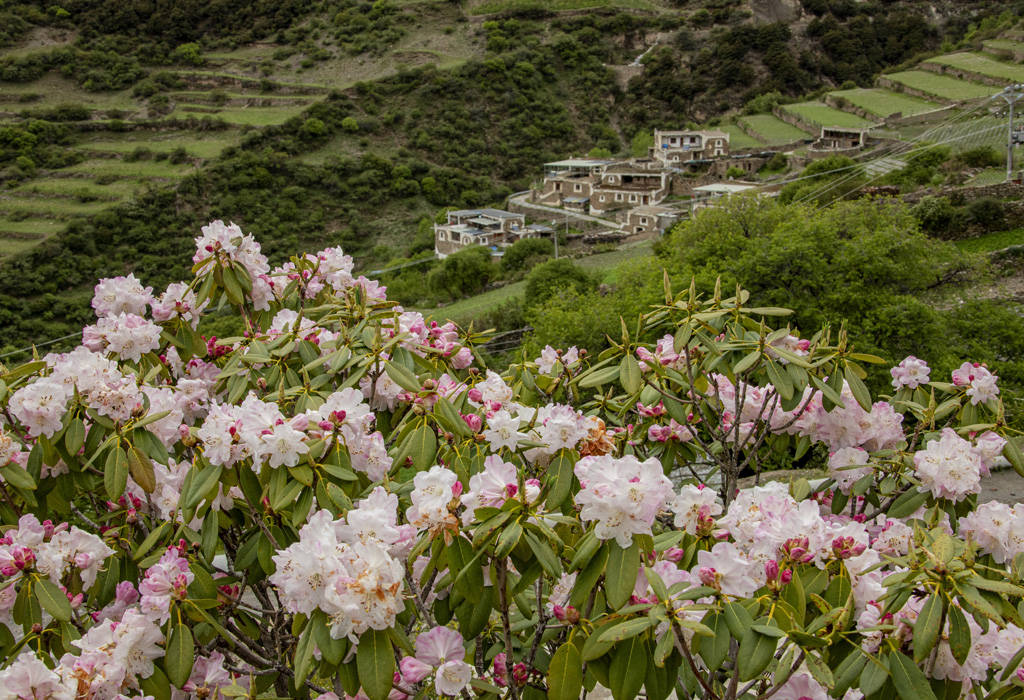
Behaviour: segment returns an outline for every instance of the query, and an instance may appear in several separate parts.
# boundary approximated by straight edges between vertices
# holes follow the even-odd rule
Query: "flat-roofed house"
[[[651,148],[651,156],[668,164],[710,159],[729,156],[730,134],[717,130],[674,130],[670,131],[654,130],[654,144]]]
[[[548,163],[544,165],[545,175],[541,188],[535,195],[536,202],[562,207],[570,204],[575,208],[579,208],[578,200],[589,200],[593,187],[600,179],[600,174],[606,166],[610,165],[615,161],[592,159],[568,159]]]
[[[591,215],[600,216],[611,211],[659,204],[669,194],[671,186],[671,173],[661,161],[647,159],[639,159],[608,166],[601,173],[600,181],[594,186],[590,199],[589,206]]]
[[[435,239],[435,254],[441,259],[466,247],[474,245],[482,245],[492,248],[495,253],[500,253],[500,249],[506,247],[521,238],[540,236],[542,232],[526,227],[524,215],[496,209],[484,208],[485,209],[454,210],[447,212],[447,223],[434,225]]]
[[[680,212],[671,208],[660,206],[640,206],[630,210],[627,215],[625,230],[634,235],[649,237],[657,235],[662,235],[672,227],[680,218]]]
[[[843,150],[865,147],[868,129],[864,129],[840,127],[822,127],[819,138],[811,147],[818,150]]]

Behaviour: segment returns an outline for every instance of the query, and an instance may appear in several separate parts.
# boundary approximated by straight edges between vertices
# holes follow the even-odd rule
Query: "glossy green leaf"
[[[180,622],[172,627],[166,646],[165,663],[166,672],[169,679],[176,687],[181,688],[188,680],[192,670],[194,659],[194,642],[192,633],[187,624]]]
[[[554,700],[578,700],[582,691],[583,681],[583,662],[579,649],[571,643],[565,642],[555,653],[550,662],[547,676],[548,680],[548,697]]]
[[[933,594],[925,602],[914,625],[913,643],[914,651],[914,661],[920,663],[929,655],[937,642],[943,617],[945,598],[937,594]]]
[[[937,700],[930,686],[927,678],[918,666],[909,657],[897,651],[890,654],[889,659],[889,668],[893,683],[899,695],[902,700]]]
[[[356,662],[359,680],[364,692],[372,700],[386,700],[392,688],[395,665],[395,660],[390,640],[386,631],[378,630],[369,630],[360,637],[356,655]]]
[[[621,608],[628,602],[635,587],[641,559],[639,546],[634,541],[628,548],[623,549],[614,541],[609,541],[609,555],[605,577],[605,589],[609,606],[613,609]]]
[[[70,620],[72,615],[72,610],[67,597],[60,589],[47,578],[39,578],[32,584],[32,589],[42,608],[58,621],[66,622]]]

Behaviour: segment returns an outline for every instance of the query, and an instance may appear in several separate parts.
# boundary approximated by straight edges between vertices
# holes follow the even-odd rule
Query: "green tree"
[[[525,238],[517,241],[505,250],[501,263],[502,270],[507,273],[518,272],[526,269],[533,263],[552,255],[554,248],[553,242],[549,239],[537,238]]]
[[[569,259],[562,258],[551,260],[534,267],[526,277],[525,300],[524,306],[528,309],[542,304],[552,297],[578,292],[588,292],[597,288],[596,280],[584,269],[576,265]]]
[[[459,299],[479,293],[484,290],[494,275],[495,270],[489,250],[482,246],[472,246],[449,256],[428,275],[428,285],[434,293],[453,299]]]

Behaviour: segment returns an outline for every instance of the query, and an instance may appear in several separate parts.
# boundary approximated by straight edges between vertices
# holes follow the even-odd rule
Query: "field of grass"
[[[1024,245],[1024,228],[990,233],[979,237],[955,241],[955,245],[962,251],[974,253],[1001,250],[1013,245]]]
[[[168,117],[182,119],[208,116],[237,126],[268,126],[282,124],[290,118],[299,114],[305,109],[306,105],[285,105],[277,107],[233,107],[221,109],[212,109],[207,105],[199,106],[194,110],[179,105]]]
[[[811,139],[812,135],[769,114],[760,114],[742,117],[738,120],[747,125],[767,140],[768,144],[782,144],[804,139]]]
[[[127,180],[120,180],[102,185],[83,178],[72,178],[50,177],[30,180],[14,189],[10,190],[13,194],[38,194],[85,199],[121,200],[128,197],[143,187],[143,183]]]
[[[519,281],[454,303],[438,309],[417,309],[427,316],[439,320],[450,320],[463,324],[494,309],[510,299],[517,297],[525,291],[526,281]],[[578,266],[600,273],[606,271],[627,260],[652,255],[650,240],[634,245],[626,246],[613,251],[588,256],[574,260]]]
[[[229,132],[213,134],[198,134],[190,132],[164,132],[157,136],[150,136],[140,139],[128,138],[113,140],[106,134],[103,139],[94,141],[83,141],[80,145],[83,149],[119,153],[129,153],[139,148],[145,148],[155,153],[168,153],[183,146],[189,155],[204,159],[216,158],[226,147],[237,144],[239,140],[238,132]]]
[[[73,81],[62,77],[55,73],[48,73],[37,80],[27,83],[14,83],[0,82],[0,110],[17,113],[26,110],[48,109],[65,104],[81,105],[93,110],[110,110],[115,109],[130,112],[139,111],[140,105],[131,96],[129,90],[106,92],[87,92]],[[39,96],[28,102],[30,96]]]
[[[1018,51],[1016,52],[1024,51],[1024,42],[1010,39],[993,39],[982,41],[983,45],[986,49],[1001,50]]]
[[[729,133],[730,139],[730,148],[734,150],[739,149],[755,148],[763,146],[764,144],[745,133],[739,126],[730,124],[728,125],[721,125],[713,128]]]
[[[826,127],[865,128],[871,126],[871,122],[859,116],[833,108],[821,102],[813,101],[784,105],[781,109],[800,118],[804,121]]]
[[[27,238],[34,236],[42,238],[53,234],[63,229],[65,224],[56,221],[37,219],[11,220],[0,218],[0,236],[3,232],[18,234]]]
[[[470,6],[469,14],[486,14],[512,10],[520,11],[534,9],[539,9],[552,11],[603,8],[608,7],[634,9],[656,9],[657,5],[646,0],[484,0]]]
[[[64,169],[60,172],[75,174],[79,173],[95,177],[105,175],[127,178],[163,178],[176,179],[182,177],[192,169],[191,165],[184,164],[180,165],[171,164],[165,161],[140,161],[130,162],[114,159],[96,159],[82,162]]]
[[[1006,171],[1005,167],[993,167],[984,170],[967,182],[967,184],[973,186],[979,186],[996,184],[1001,183],[1006,179]]]
[[[917,114],[942,107],[942,105],[912,96],[881,89],[870,89],[858,88],[854,89],[832,92],[831,95],[844,99],[851,104],[881,117],[885,117],[898,112],[906,116]]]
[[[48,197],[24,197],[4,195],[0,197],[0,215],[13,213],[32,217],[51,218],[67,218],[77,216],[93,214],[109,206],[109,202],[104,201],[88,202],[80,202],[70,198]]]
[[[39,243],[42,239],[34,239],[6,237],[0,231],[0,257],[18,254],[33,247]]]
[[[950,67],[1010,82],[1019,82],[1024,81],[1024,66],[1003,62],[981,54],[961,52],[932,58],[926,62]]]
[[[961,80],[949,76],[937,74],[928,71],[913,70],[889,74],[884,77],[893,81],[938,97],[951,100],[966,100],[990,96],[998,91],[995,87]]]

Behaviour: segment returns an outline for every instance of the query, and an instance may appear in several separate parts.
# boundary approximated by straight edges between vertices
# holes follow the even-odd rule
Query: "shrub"
[[[553,255],[554,245],[552,240],[540,238],[525,238],[517,241],[505,249],[501,262],[502,270],[507,273],[523,271],[530,268],[543,259]]]
[[[1005,698],[1024,656],[1017,610],[1022,605],[1019,508],[977,501],[981,475],[1002,455],[1021,472],[1024,458],[1003,423],[996,377],[966,361],[947,382],[914,357],[891,369],[893,396],[875,401],[863,382],[877,361],[824,331],[802,339],[778,322],[786,309],[748,307],[742,288],[726,295],[664,288],[660,305],[623,325],[620,345],[596,359],[573,348],[550,348],[495,371],[476,366],[482,337],[396,309],[376,283],[351,276],[352,260],[334,248],[271,270],[254,238],[216,221],[197,239],[195,279],[156,297],[133,276],[101,280],[92,303],[98,317],[75,350],[5,371],[0,558],[9,610],[0,623],[4,690],[13,696],[113,696],[109,680],[145,693],[306,697],[330,687],[376,700],[392,695],[580,698],[584,687],[609,686],[614,698],[729,697],[743,684],[782,698],[957,696],[968,673],[976,698]],[[737,489],[744,465],[797,464],[811,451],[830,454],[825,477]],[[238,333],[228,340],[199,335],[201,324]],[[719,488],[703,486],[712,469],[722,475]],[[207,312],[231,308],[229,323]]]

